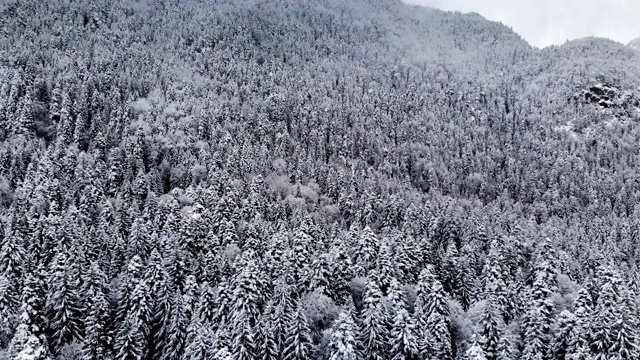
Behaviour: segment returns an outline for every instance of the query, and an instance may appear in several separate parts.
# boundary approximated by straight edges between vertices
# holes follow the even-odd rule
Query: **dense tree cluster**
[[[21,1],[2,1],[0,8],[0,359],[359,359],[487,359],[640,359],[639,325],[640,197],[639,112],[595,106],[577,95],[600,83],[612,84],[626,99],[639,98],[640,53],[603,39],[585,39],[542,50],[532,48],[509,29],[478,16],[417,8],[386,0],[265,1],[259,0]]]

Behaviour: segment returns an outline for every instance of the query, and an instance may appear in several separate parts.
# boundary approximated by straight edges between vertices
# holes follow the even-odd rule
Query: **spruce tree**
[[[291,319],[286,331],[283,347],[282,360],[301,360],[310,358],[312,349],[312,340],[310,334],[310,330],[306,318],[302,309],[298,307],[292,315]]]
[[[273,310],[271,303],[267,303],[265,310],[260,319],[255,330],[255,345],[256,343],[258,358],[266,360],[275,360],[279,358],[280,350],[275,340],[275,336],[271,318]]]
[[[181,358],[187,360],[210,359],[214,359],[213,345],[211,342],[213,335],[212,331],[206,323],[202,323],[200,318],[196,316],[191,321],[186,331],[186,336],[184,353]]]
[[[566,359],[568,354],[571,355],[571,343],[579,335],[576,331],[576,317],[570,312],[565,310],[559,314],[556,327],[553,344],[553,353],[555,359],[563,360]]]
[[[381,360],[386,359],[388,353],[388,349],[390,321],[387,318],[382,299],[382,293],[376,282],[376,273],[370,272],[363,299],[364,307],[362,311],[360,326],[360,330],[358,339],[362,347],[362,355],[364,360]]]
[[[581,360],[586,359],[592,356],[590,347],[591,343],[591,338],[590,336],[593,318],[592,298],[586,289],[582,288],[578,291],[578,295],[574,302],[572,312],[575,318],[575,335],[570,340],[568,345],[566,358],[570,359]]]
[[[352,316],[349,310],[340,313],[332,327],[327,350],[327,358],[330,360],[355,360],[359,358],[357,346],[355,324]]]
[[[52,353],[57,354],[64,345],[80,338],[83,324],[80,323],[82,308],[80,303],[79,284],[79,280],[76,274],[71,273],[71,265],[64,251],[57,254],[53,261],[51,272],[49,279],[49,288],[46,301],[45,309],[48,320],[48,329],[49,343],[51,347]]]
[[[257,359],[257,352],[256,345],[254,341],[254,333],[250,323],[249,316],[242,311],[236,314],[233,323],[233,327],[231,330],[232,339],[231,340],[231,352],[235,360],[252,360]]]
[[[537,358],[546,359],[550,358],[552,335],[551,331],[554,306],[551,296],[555,289],[555,272],[548,261],[540,260],[535,270],[535,279],[528,298],[528,309],[523,318],[523,338],[524,348],[522,352],[523,358],[529,358],[533,359]]]
[[[390,350],[389,354],[391,359],[396,360],[418,360],[420,356],[416,325],[405,308],[401,307],[395,311],[396,312],[390,332]]]
[[[496,360],[498,357],[498,350],[500,338],[501,337],[500,320],[491,302],[488,302],[485,307],[476,334],[476,340],[480,346],[487,360]]]
[[[151,312],[148,286],[144,280],[140,280],[130,294],[129,307],[126,313],[124,321],[119,324],[115,342],[115,347],[116,359],[144,359],[148,354],[149,329],[151,318]]]
[[[467,360],[488,360],[488,358],[485,353],[482,347],[478,342],[476,337],[474,336],[472,339],[470,347],[466,350],[465,354]]]
[[[18,297],[10,287],[9,282],[5,276],[0,275],[0,318],[4,319],[4,321],[0,322],[0,348],[6,347],[13,335],[13,333],[17,324],[18,317],[16,311],[19,304]]]

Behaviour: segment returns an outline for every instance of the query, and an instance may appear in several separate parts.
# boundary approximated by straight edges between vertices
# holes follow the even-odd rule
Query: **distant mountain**
[[[527,61],[522,63],[521,74],[527,78],[528,83],[525,87],[525,92],[534,91],[539,88],[545,88],[543,96],[562,97],[573,93],[576,88],[594,85],[594,82],[609,82],[626,89],[631,88],[635,89],[640,83],[640,55],[627,47],[614,41],[604,38],[588,37],[581,39],[570,41],[560,46],[553,46],[547,47],[537,52]]]
[[[586,38],[542,49],[533,48],[511,29],[476,14],[461,14],[405,5],[398,0],[57,0],[0,1],[0,359],[499,359],[611,358],[640,360],[640,51],[603,38]]]
[[[628,45],[630,47],[637,51],[640,51],[640,37],[637,38],[631,41]]]

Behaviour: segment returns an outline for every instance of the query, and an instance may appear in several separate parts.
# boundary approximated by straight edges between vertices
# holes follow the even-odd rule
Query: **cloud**
[[[636,37],[640,37],[640,1],[634,0],[564,0],[560,1],[548,0],[404,0],[406,3],[427,6],[449,11],[476,12],[490,20],[499,21],[510,27],[531,44],[538,47],[561,44],[566,41],[589,36],[605,37],[626,44]]]

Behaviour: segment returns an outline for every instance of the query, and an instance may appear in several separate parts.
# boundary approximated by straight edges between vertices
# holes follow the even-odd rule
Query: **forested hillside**
[[[609,40],[588,38],[540,50],[530,46],[509,28],[478,16],[412,7],[395,0],[154,0],[74,1],[0,0],[0,360],[72,359],[282,359],[379,360],[640,359],[640,206],[640,52]]]

